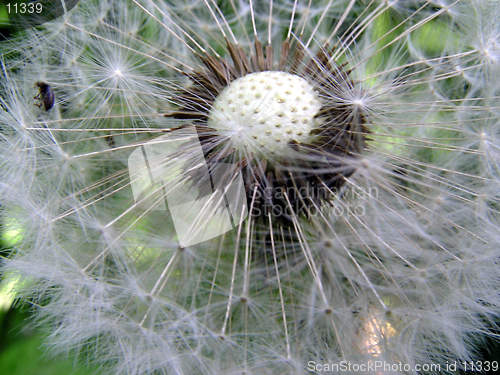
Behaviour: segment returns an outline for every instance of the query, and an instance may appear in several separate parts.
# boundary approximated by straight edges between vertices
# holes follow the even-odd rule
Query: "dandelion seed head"
[[[2,214],[20,235],[2,269],[19,276],[18,295],[37,305],[35,318],[46,325],[55,351],[89,353],[112,374],[245,374],[308,373],[307,362],[336,363],[348,359],[362,364],[374,359],[405,363],[429,363],[471,358],[477,333],[494,327],[500,308],[498,265],[500,236],[499,194],[500,168],[496,58],[497,18],[487,2],[449,1],[202,1],[116,1],[82,2],[64,17],[28,33],[0,74],[1,127],[0,200]],[[231,199],[226,183],[238,175],[249,217],[217,237],[181,248],[169,195],[176,188],[183,196],[219,202],[221,193]],[[55,89],[58,104],[48,114],[33,107],[33,83],[42,78]],[[184,140],[176,154],[153,150],[166,139]],[[205,203],[192,217],[212,225],[211,209]],[[126,163],[134,152],[144,159],[135,170]],[[143,189],[139,200],[131,193],[137,180]],[[230,178],[213,173],[220,162]],[[172,170],[181,178],[174,183],[168,178]],[[232,212],[229,200],[220,213]],[[201,159],[190,163],[197,149]]]

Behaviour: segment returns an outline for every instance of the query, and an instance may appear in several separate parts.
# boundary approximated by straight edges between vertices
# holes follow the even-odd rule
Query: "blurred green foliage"
[[[30,326],[28,322],[31,314],[28,304],[13,307],[11,290],[16,281],[4,275],[0,275],[0,375],[98,375],[101,371],[96,367],[77,367],[72,359],[56,359],[48,357],[48,351],[42,346],[45,341],[45,334]],[[0,226],[0,264],[3,258],[8,258],[16,241],[12,231],[7,223],[3,222]]]
[[[83,368],[75,369],[74,362],[70,359],[52,359],[47,356],[47,352],[43,349],[44,335],[43,333],[27,326],[26,321],[29,317],[30,313],[26,309],[12,308],[0,312],[0,375],[96,375],[100,373],[98,368]]]

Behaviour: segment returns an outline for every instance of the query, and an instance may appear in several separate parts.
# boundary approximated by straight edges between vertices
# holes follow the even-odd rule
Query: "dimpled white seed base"
[[[231,146],[242,152],[252,152],[256,154],[272,155],[278,157],[286,157],[290,150],[288,143],[292,141],[303,142],[311,139],[310,131],[317,126],[319,120],[314,118],[322,106],[318,95],[307,81],[299,76],[283,72],[269,71],[249,74],[234,81],[227,87],[223,89],[214,102],[210,112],[207,125],[219,131],[220,135],[226,138],[231,142]]]

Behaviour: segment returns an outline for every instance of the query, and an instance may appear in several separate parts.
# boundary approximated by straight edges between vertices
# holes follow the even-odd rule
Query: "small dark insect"
[[[40,103],[36,105],[40,108],[43,104],[45,111],[49,111],[53,106],[55,101],[55,98],[54,93],[52,89],[48,84],[44,82],[39,81],[35,83],[35,87],[39,87],[39,93],[33,98],[40,101]]]

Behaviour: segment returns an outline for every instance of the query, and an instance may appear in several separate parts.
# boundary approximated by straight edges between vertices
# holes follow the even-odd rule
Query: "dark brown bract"
[[[309,56],[299,42],[292,55],[289,40],[284,40],[279,61],[275,67],[273,47],[267,46],[264,50],[257,40],[254,53],[249,60],[243,50],[227,42],[227,48],[232,62],[200,53],[199,57],[206,69],[200,72],[186,73],[191,82],[190,87],[181,91],[178,98],[179,108],[168,116],[186,121],[185,126],[195,125],[210,171],[219,163],[229,163],[237,165],[242,171],[251,216],[255,218],[270,215],[280,223],[290,225],[297,216],[310,217],[335,198],[345,184],[347,178],[355,172],[355,159],[363,152],[367,137],[366,116],[348,101],[354,91],[354,83],[349,77],[349,72],[333,62],[333,51],[324,46],[315,56]],[[321,108],[313,117],[316,127],[309,131],[308,142],[288,141],[285,154],[266,157],[249,149],[245,151],[233,147],[229,141],[230,137],[207,125],[214,102],[225,88],[238,79],[249,74],[266,71],[285,72],[303,78],[313,87],[321,103]]]

